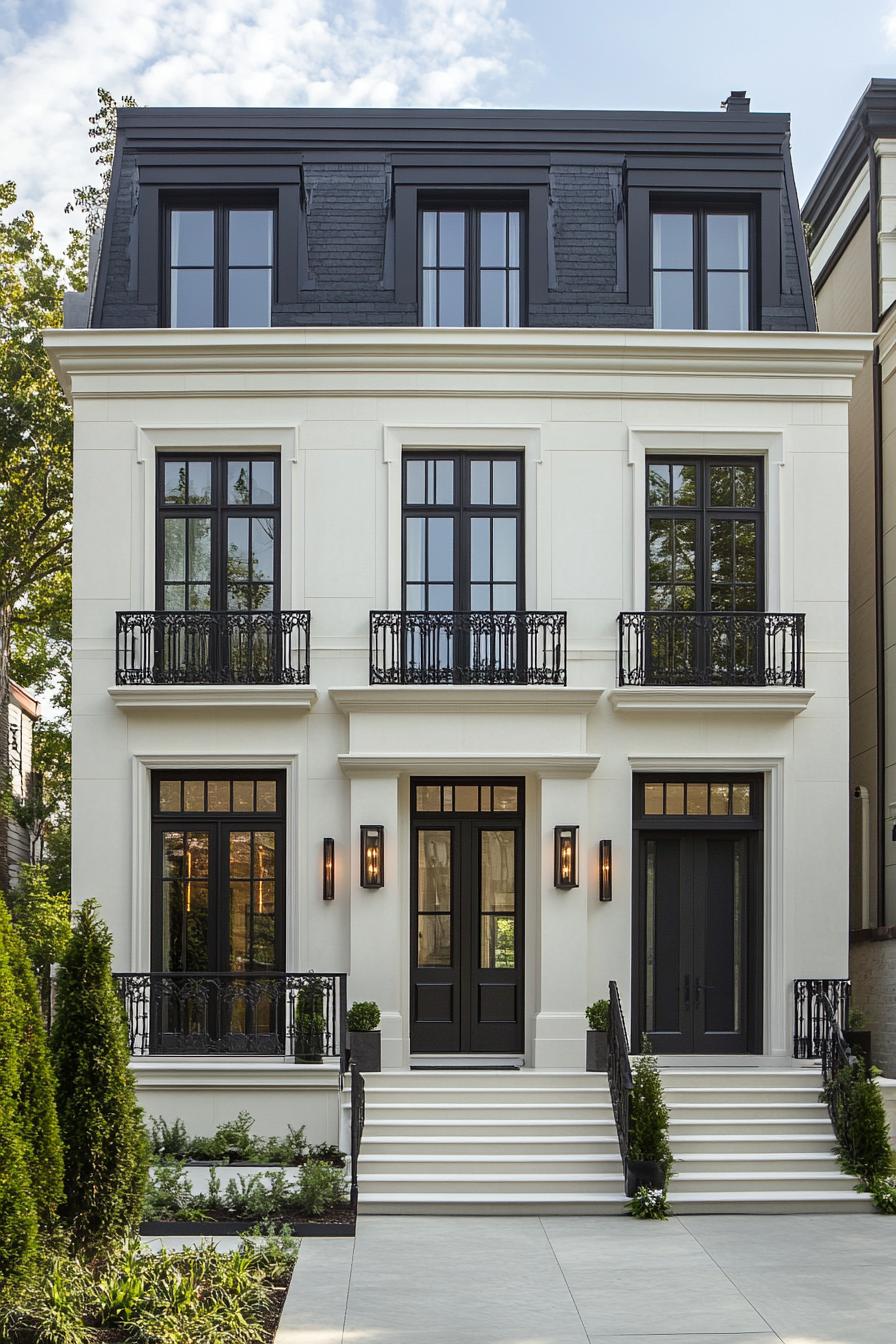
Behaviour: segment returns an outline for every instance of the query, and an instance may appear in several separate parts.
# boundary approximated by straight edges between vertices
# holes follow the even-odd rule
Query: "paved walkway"
[[[893,1344],[896,1334],[892,1289],[896,1270],[896,1217],[852,1216],[703,1216],[650,1224],[626,1218],[442,1218],[361,1217],[356,1240],[304,1240],[276,1344],[779,1344]]]

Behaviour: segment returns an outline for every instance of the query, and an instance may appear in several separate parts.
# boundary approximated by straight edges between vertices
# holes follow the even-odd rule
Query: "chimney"
[[[721,107],[728,113],[737,115],[748,114],[750,110],[750,100],[745,90],[732,90],[727,98],[721,103]]]

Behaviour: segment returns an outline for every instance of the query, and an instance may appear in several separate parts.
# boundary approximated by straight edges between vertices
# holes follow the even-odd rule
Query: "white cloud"
[[[884,15],[881,20],[881,25],[887,46],[891,48],[896,48],[896,9],[892,9],[889,13]]]
[[[505,101],[526,34],[506,13],[506,0],[138,0],[132,8],[114,0],[64,0],[64,4],[38,9],[31,0],[0,0],[0,143],[4,145],[0,176],[17,181],[20,202],[34,209],[46,237],[58,247],[65,241],[68,222],[63,212],[73,187],[96,178],[88,149],[87,118],[95,110],[97,85],[108,88],[116,97],[130,92],[141,105],[352,106],[480,106]],[[35,28],[34,15],[53,16]]]

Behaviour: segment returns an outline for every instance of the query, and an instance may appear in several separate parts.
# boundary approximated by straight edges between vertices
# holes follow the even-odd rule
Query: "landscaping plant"
[[[822,1096],[832,1110],[838,1145],[838,1155],[843,1169],[859,1178],[864,1189],[872,1191],[876,1181],[890,1174],[893,1161],[888,1124],[881,1093],[874,1079],[868,1077],[862,1060],[838,1071],[823,1090]]]
[[[11,1293],[26,1277],[33,1263],[37,1247],[38,1213],[31,1181],[29,1151],[23,1135],[19,1107],[21,1077],[20,1006],[9,953],[10,919],[3,906],[0,910],[0,1298]]]
[[[223,1186],[215,1167],[210,1170],[207,1192],[194,1191],[187,1168],[182,1161],[165,1157],[151,1172],[144,1207],[144,1218],[153,1221],[195,1221],[239,1219],[252,1220],[302,1216],[318,1217],[337,1210],[346,1204],[345,1176],[343,1172],[326,1162],[307,1161],[296,1179],[291,1179],[284,1171],[239,1173]]]
[[[628,1156],[630,1160],[652,1161],[662,1165],[664,1176],[664,1191],[667,1187],[672,1165],[672,1155],[668,1136],[669,1114],[664,1100],[660,1072],[646,1034],[642,1041],[642,1051],[635,1063],[630,1101]]]
[[[376,1030],[380,1026],[381,1014],[378,1005],[372,1001],[359,1001],[352,1004],[346,1015],[346,1027],[349,1032],[364,1032]]]
[[[152,1153],[157,1156],[228,1162],[267,1163],[273,1165],[298,1165],[303,1161],[307,1149],[304,1126],[288,1126],[286,1137],[261,1138],[251,1133],[254,1122],[248,1112],[240,1112],[235,1120],[222,1123],[211,1137],[189,1136],[183,1121],[179,1119],[169,1123],[158,1117],[151,1120],[149,1137]]]
[[[871,1184],[869,1188],[873,1203],[879,1212],[890,1215],[896,1215],[896,1176],[878,1176]]]
[[[594,1031],[607,1032],[609,1023],[609,1001],[605,999],[596,1001],[586,1008],[585,1013],[589,1028]]]
[[[73,934],[58,974],[56,1015],[52,1036],[52,1052],[57,1082],[57,1104],[64,1156],[64,1201],[61,1212],[70,1229],[75,1250],[100,1251],[135,1228],[140,1215],[146,1182],[148,1149],[129,1064],[129,1046],[124,1010],[111,977],[111,936],[92,901],[80,907],[75,918]]]
[[[664,1220],[668,1218],[670,1210],[665,1190],[652,1189],[645,1186],[640,1186],[626,1206],[627,1211],[634,1217],[647,1220]]]

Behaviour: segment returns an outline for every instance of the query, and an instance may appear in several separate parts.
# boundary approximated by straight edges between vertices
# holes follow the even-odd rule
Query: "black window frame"
[[[693,303],[694,323],[692,328],[653,328],[660,330],[730,330],[726,328],[710,328],[707,323],[708,307],[706,220],[709,215],[745,215],[748,220],[748,325],[745,330],[758,330],[760,325],[760,297],[761,291],[759,213],[754,199],[666,197],[653,195],[650,200],[648,257],[650,302],[655,325],[656,313],[654,279],[656,272],[654,264],[654,216],[669,214],[689,215],[692,219],[693,237]]]
[[[465,613],[475,609],[470,606],[471,574],[471,559],[469,541],[469,529],[464,527],[465,519],[476,517],[513,517],[517,520],[516,574],[517,601],[512,611],[525,611],[525,501],[524,456],[523,452],[498,450],[460,451],[432,450],[421,449],[404,452],[402,456],[401,534],[402,572],[401,600],[403,611],[415,610],[407,607],[407,534],[406,521],[409,517],[442,518],[451,516],[454,520],[454,546],[452,583],[454,592],[454,611]],[[407,468],[410,461],[452,461],[455,471],[455,500],[451,505],[431,504],[409,504],[407,500]],[[470,502],[471,470],[472,461],[515,461],[517,472],[517,501],[515,505],[474,504]]]
[[[278,300],[278,263],[279,249],[277,192],[269,192],[213,194],[201,192],[166,196],[162,202],[161,245],[159,250],[161,267],[160,285],[162,325],[171,329],[171,216],[174,211],[183,210],[209,211],[213,213],[214,247],[213,276],[213,324],[209,329],[228,328],[229,230],[229,215],[232,210],[269,210],[272,216],[272,243],[270,267],[234,268],[269,270],[271,279],[271,310],[268,327],[273,326],[273,309]]]
[[[430,196],[420,193],[417,203],[417,299],[418,325],[427,329],[438,329],[438,323],[427,327],[423,320],[423,279],[424,265],[423,234],[423,215],[428,212],[464,213],[464,327],[495,331],[518,329],[528,325],[528,301],[529,240],[528,200],[526,196],[508,194],[472,197],[463,195]],[[512,325],[481,327],[480,279],[481,275],[479,218],[481,214],[491,212],[518,213],[520,218],[519,261],[518,269],[519,279],[519,322],[517,326]],[[505,273],[512,268],[505,266]]]
[[[645,611],[663,611],[667,608],[650,608],[650,540],[652,519],[695,519],[695,604],[692,609],[672,607],[670,611],[710,612],[714,610],[708,604],[711,587],[709,529],[712,520],[753,521],[756,525],[756,566],[755,583],[757,602],[755,607],[742,610],[765,612],[767,599],[765,554],[766,536],[765,459],[760,455],[734,454],[650,454],[645,460],[645,531]],[[650,466],[679,466],[696,465],[697,499],[695,505],[651,505],[648,497]],[[711,467],[732,467],[753,466],[756,470],[756,505],[751,507],[715,506],[710,503],[709,479]],[[727,610],[738,612],[738,607],[714,609],[722,616]]]
[[[156,611],[165,611],[165,519],[170,518],[211,516],[211,557],[210,612],[240,612],[240,608],[228,608],[226,571],[227,521],[229,517],[274,516],[273,552],[274,550],[272,607],[251,610],[279,612],[281,596],[281,459],[278,453],[252,451],[166,452],[156,454]],[[173,504],[165,501],[164,470],[167,462],[212,462],[212,501],[207,504]],[[235,461],[273,463],[274,501],[270,504],[227,504],[227,464]]]

